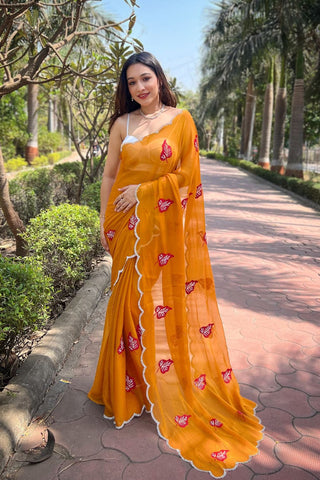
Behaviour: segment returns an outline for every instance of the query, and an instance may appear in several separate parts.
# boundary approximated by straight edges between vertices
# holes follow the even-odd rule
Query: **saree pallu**
[[[105,232],[113,259],[112,276],[112,292],[107,310],[105,328],[95,380],[89,394],[90,399],[105,406],[105,417],[113,419],[116,427],[120,428],[145,409],[151,413],[157,425],[159,435],[197,469],[207,471],[216,478],[222,478],[226,471],[250,459],[257,451],[263,428],[255,414],[255,403],[242,397],[230,363],[223,328],[218,309],[206,238],[203,194],[200,173],[198,137],[191,115],[186,111],[180,111],[170,124],[136,142],[124,145],[118,174],[106,209]],[[131,184],[139,184],[137,191],[137,205],[127,214],[115,212],[113,203],[119,192],[119,188]]]

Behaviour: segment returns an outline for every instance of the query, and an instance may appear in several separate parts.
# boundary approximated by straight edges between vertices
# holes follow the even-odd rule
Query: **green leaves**
[[[18,260],[0,256],[0,353],[6,357],[11,350],[18,337],[26,334],[38,328],[48,319],[49,313],[49,309],[53,295],[51,278],[43,274],[41,266],[31,259]]]
[[[52,277],[55,290],[55,302],[72,292],[90,269],[92,260],[96,254],[99,246],[99,217],[97,212],[86,206],[63,204],[43,212],[35,218],[31,220],[24,235],[31,256],[42,265],[44,272]]]

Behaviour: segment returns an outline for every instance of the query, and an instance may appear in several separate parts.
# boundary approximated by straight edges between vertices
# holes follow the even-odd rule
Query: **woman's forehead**
[[[144,75],[149,75],[154,73],[152,69],[145,65],[140,63],[135,63],[137,64],[130,65],[127,70],[127,80],[134,78],[140,77]]]

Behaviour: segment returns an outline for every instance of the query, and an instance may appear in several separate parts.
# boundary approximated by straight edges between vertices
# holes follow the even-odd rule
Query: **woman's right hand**
[[[103,222],[101,222],[100,227],[100,238],[101,244],[105,251],[109,253],[110,252],[108,243],[107,242],[105,235]]]

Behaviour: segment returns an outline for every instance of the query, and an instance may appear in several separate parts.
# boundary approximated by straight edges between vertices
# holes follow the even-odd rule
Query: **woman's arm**
[[[108,153],[103,174],[100,195],[100,237],[101,243],[104,249],[109,253],[109,248],[105,237],[103,224],[104,226],[105,213],[110,193],[118,171],[120,159],[120,151],[122,139],[122,119],[118,118],[111,129],[108,149]]]

